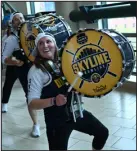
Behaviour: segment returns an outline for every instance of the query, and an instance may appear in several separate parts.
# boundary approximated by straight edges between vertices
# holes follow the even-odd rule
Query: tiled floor
[[[90,111],[104,123],[108,127],[109,131],[109,137],[103,150],[136,150],[136,94],[135,89],[129,88],[126,92],[124,86],[110,93],[110,94],[99,99],[83,98],[85,104],[85,108]],[[20,85],[17,80],[14,86],[8,107],[8,112],[2,114],[2,150],[48,150],[48,145],[46,136],[44,119],[42,111],[39,111],[38,115],[39,122],[41,126],[41,136],[38,138],[34,138],[30,137],[30,132],[32,127],[32,123],[29,116],[26,105],[25,101],[24,93]],[[91,150],[91,144],[93,137],[76,131],[73,131],[69,140],[68,150]]]

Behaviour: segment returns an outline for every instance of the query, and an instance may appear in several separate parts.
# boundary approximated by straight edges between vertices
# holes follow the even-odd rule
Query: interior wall
[[[96,5],[96,2],[88,2],[90,1],[86,2],[77,1],[73,2],[61,2],[57,1],[59,2],[55,2],[56,9],[56,13],[59,15],[64,17],[64,18],[70,26],[73,32],[75,32],[79,30],[81,28],[98,28],[98,21],[97,23],[87,24],[87,22],[85,21],[73,22],[69,19],[69,15],[72,10],[79,10],[79,6],[84,6],[84,5],[86,6],[91,5],[89,6]]]
[[[56,14],[62,16],[65,20],[70,26],[73,32],[77,30],[78,28],[78,23],[72,22],[69,18],[69,14],[72,10],[77,9],[77,4],[76,3],[78,2],[61,2],[57,1],[59,2],[55,2],[56,12]]]
[[[79,24],[79,28],[93,28],[97,29],[98,27],[98,22],[88,24],[86,21],[80,21]],[[91,6],[96,5],[96,2],[94,1],[91,2],[91,1],[84,2],[86,1],[82,2],[84,1],[81,1],[77,2],[77,8],[79,11],[79,6]]]
[[[73,32],[75,32],[79,30],[81,28],[98,28],[98,21],[97,23],[87,24],[86,21],[73,22],[69,19],[69,15],[72,10],[79,10],[79,6],[90,5],[90,6],[95,5],[96,5],[96,2],[92,1],[94,2],[88,1],[89,2],[77,1],[67,2],[69,1],[64,2],[60,1],[56,1],[55,3],[56,11],[57,15],[58,15],[62,16],[65,20],[70,26]],[[25,2],[16,2],[18,1],[14,2],[13,1],[11,2],[7,2],[11,5],[18,11],[22,12],[25,15],[27,15],[27,3]]]
[[[18,11],[24,14],[25,15],[27,15],[27,6],[26,2],[20,2],[14,1],[16,2],[8,2],[10,5]]]

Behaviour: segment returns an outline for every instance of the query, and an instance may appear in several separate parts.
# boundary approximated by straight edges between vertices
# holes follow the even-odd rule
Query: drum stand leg
[[[82,104],[82,100],[81,95],[80,95],[76,92],[73,91],[72,94],[71,102],[71,106],[73,117],[74,122],[76,122],[76,115],[75,111],[77,111],[78,110],[81,118],[83,118],[83,113]],[[77,106],[76,110],[75,107],[73,106],[77,105]],[[76,104],[73,103],[77,102],[76,103]]]

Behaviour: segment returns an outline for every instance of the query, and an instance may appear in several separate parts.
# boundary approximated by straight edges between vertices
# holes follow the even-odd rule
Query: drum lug
[[[61,67],[61,63],[58,63],[58,66]]]
[[[67,38],[65,41],[64,40],[62,46],[63,44],[63,48],[66,44],[67,42]]]
[[[122,68],[122,71],[125,71],[125,67],[124,68]],[[124,65],[125,66],[125,65]]]
[[[125,65],[126,67],[130,65],[130,62],[127,62]]]
[[[122,49],[121,45],[116,41],[114,40],[120,50]]]
[[[112,92],[113,91],[118,87],[116,84],[116,86],[112,88]]]
[[[106,34],[105,30],[101,29],[98,30],[98,31],[103,33]]]
[[[64,77],[61,78],[64,80],[66,80],[66,78]]]
[[[68,87],[69,83],[68,82],[65,83]]]
[[[125,64],[125,60],[123,60],[122,63]]]
[[[123,80],[123,82],[127,81],[129,79],[124,77]]]
[[[132,60],[128,61],[126,64],[125,62],[125,66],[129,66],[130,64],[135,62],[137,60]]]
[[[60,16],[57,17],[60,19],[64,19],[64,17]]]
[[[123,82],[121,81],[119,82],[118,82],[116,87],[119,87],[123,85]]]
[[[126,64],[124,59],[122,62],[123,67],[122,70],[123,71],[125,71]]]
[[[85,28],[81,28],[77,31],[79,32],[77,33],[85,31],[87,29]]]
[[[130,75],[125,79],[128,80],[130,79]]]

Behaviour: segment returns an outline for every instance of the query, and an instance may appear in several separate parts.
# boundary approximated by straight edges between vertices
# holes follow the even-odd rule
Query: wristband
[[[51,103],[52,105],[56,105],[56,98],[54,97],[52,98],[51,99]]]

